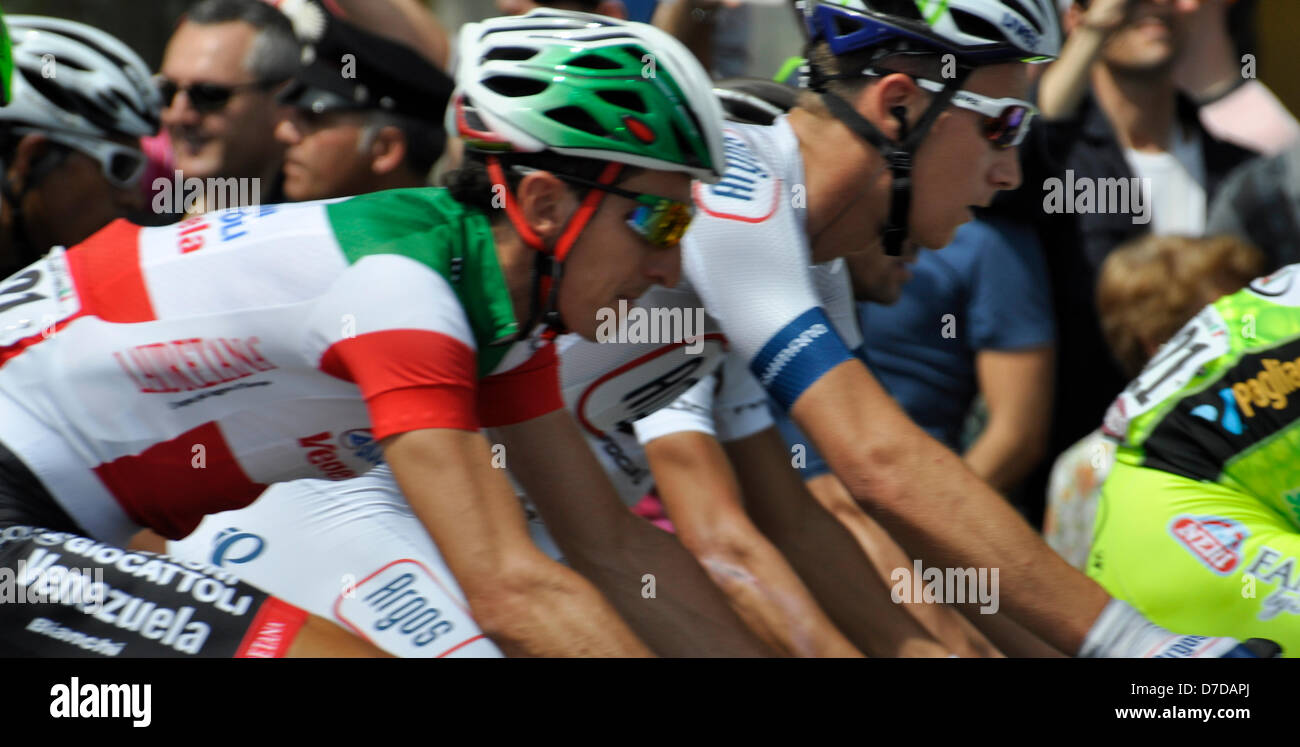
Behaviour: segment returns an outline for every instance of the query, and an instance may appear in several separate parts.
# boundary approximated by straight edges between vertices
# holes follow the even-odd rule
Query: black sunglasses
[[[181,86],[169,79],[160,76],[156,77],[156,85],[165,106],[171,106],[178,92],[184,91],[195,110],[201,113],[210,113],[222,110],[236,92],[249,89],[267,90],[277,85],[279,81],[259,81],[229,86],[211,83],[195,83],[188,86]]]

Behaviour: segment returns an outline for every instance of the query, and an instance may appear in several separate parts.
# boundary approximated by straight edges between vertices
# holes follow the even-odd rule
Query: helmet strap
[[[880,152],[892,174],[890,211],[880,232],[886,256],[900,256],[908,234],[908,223],[912,194],[911,173],[916,149],[972,70],[967,67],[960,67],[955,78],[949,81],[942,92],[937,93],[913,129],[908,127],[905,108],[901,106],[891,108],[890,113],[899,124],[899,140],[891,140],[843,99],[826,89],[823,84],[831,78],[822,77],[822,98],[829,111],[855,134]]]
[[[487,158],[487,170],[495,186],[503,191],[507,218],[526,244],[537,252],[532,271],[529,318],[519,329],[512,341],[519,341],[527,338],[534,326],[541,321],[546,327],[542,335],[543,339],[553,339],[568,330],[558,312],[558,295],[565,262],[569,252],[596,212],[605,195],[604,191],[594,188],[588,190],[578,208],[570,218],[553,246],[549,247],[528,225],[509,186],[499,160],[495,155]],[[613,184],[625,166],[617,162],[608,162],[596,182],[602,185]]]

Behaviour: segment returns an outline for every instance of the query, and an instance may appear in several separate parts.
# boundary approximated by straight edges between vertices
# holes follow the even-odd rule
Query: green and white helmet
[[[709,77],[691,53],[676,39],[653,26],[584,13],[539,9],[523,16],[503,17],[464,25],[459,35],[456,87],[447,115],[447,130],[461,136],[470,150],[497,154],[547,151],[658,170],[684,172],[707,182],[718,181],[725,166],[722,136],[723,114],[713,94]]]

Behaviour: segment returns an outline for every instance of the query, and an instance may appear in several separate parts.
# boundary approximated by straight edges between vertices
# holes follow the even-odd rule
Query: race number
[[[63,247],[56,247],[45,257],[12,276],[0,282],[0,349],[48,329],[76,314],[80,309],[80,303],[70,276]]]

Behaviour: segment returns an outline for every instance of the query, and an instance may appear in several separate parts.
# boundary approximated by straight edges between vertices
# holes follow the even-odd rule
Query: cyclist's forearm
[[[485,633],[510,657],[636,657],[653,655],[595,588],[578,574],[542,557],[547,565],[532,563],[523,575],[515,575],[506,582],[506,573],[499,577],[505,583],[465,585],[472,615]]]
[[[806,483],[810,492],[852,535],[872,564],[884,583],[889,583],[894,569],[912,566],[912,561],[898,544],[854,502],[838,478],[829,473],[811,479]],[[927,604],[922,601],[914,600],[899,605],[909,614],[938,642],[961,657],[972,658],[984,658],[997,657],[1002,655],[987,638],[958,611],[945,604]]]
[[[674,657],[723,656],[727,657],[772,656],[778,652],[764,644],[744,624],[699,564],[673,536],[629,513],[620,530],[599,548],[586,543],[569,547],[562,546],[571,565],[594,583],[657,654]]]
[[[847,361],[828,373],[796,402],[791,414],[814,442],[855,499],[910,553],[931,565],[954,568],[980,567],[1000,569],[1000,606],[1017,621],[1063,651],[1078,651],[1086,633],[1109,600],[1104,590],[1059,558],[1006,502],[969,471],[957,456],[919,429],[857,361]]]
[[[799,475],[783,460],[784,448],[775,430],[769,430],[726,446],[737,468],[751,518],[787,560],[833,622],[856,647],[872,656],[944,656],[950,652],[933,640],[921,626],[890,600],[889,592],[851,534],[808,493]]]
[[[833,624],[779,553],[760,536],[743,549],[733,544],[726,547],[691,549],[713,581],[723,592],[734,610],[755,633],[769,645],[791,656],[810,657],[858,657],[863,656]]]

